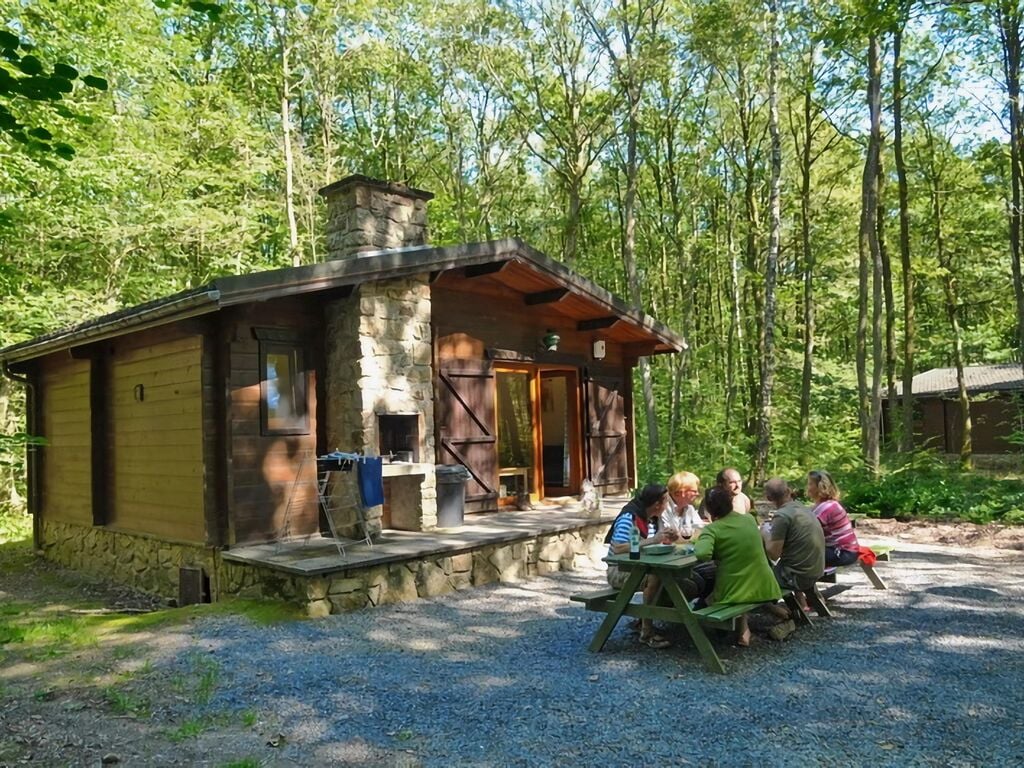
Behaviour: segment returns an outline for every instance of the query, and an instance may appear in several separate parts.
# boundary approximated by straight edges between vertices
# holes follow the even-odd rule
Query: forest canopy
[[[438,244],[518,236],[654,315],[688,339],[685,353],[646,360],[638,373],[637,423],[644,477],[686,466],[703,474],[734,462],[759,478],[816,464],[876,469],[884,452],[914,448],[895,408],[885,436],[878,429],[884,398],[907,375],[938,367],[1021,361],[1024,296],[1020,279],[1021,9],[1007,0],[965,3],[694,0],[581,0],[317,2],[106,0],[48,3],[3,1],[0,77],[0,345],[197,285],[219,276],[324,261],[324,213],[317,189],[353,172],[434,191],[430,213],[431,241]],[[12,435],[22,422],[11,382],[1,381],[0,424]]]

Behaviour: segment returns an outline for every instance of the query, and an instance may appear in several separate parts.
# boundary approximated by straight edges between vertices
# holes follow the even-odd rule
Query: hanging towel
[[[384,495],[382,477],[382,459],[378,457],[364,457],[357,462],[357,476],[362,503],[365,508],[377,506],[384,503]]]

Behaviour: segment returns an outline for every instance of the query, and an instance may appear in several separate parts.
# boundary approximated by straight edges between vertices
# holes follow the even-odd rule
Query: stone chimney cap
[[[336,194],[343,193],[354,187],[361,186],[375,188],[391,194],[401,195],[412,198],[416,198],[428,201],[434,198],[434,193],[414,188],[399,182],[389,182],[358,174],[353,174],[320,189],[319,194],[326,197]]]

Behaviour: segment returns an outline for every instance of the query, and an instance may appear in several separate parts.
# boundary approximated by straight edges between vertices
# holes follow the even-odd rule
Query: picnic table
[[[685,627],[707,668],[712,671],[724,674],[725,669],[706,632],[706,628],[733,629],[734,619],[764,604],[754,603],[718,605],[694,610],[680,588],[680,581],[686,577],[699,560],[692,554],[692,547],[678,546],[669,554],[646,554],[642,548],[639,559],[631,560],[627,553],[605,557],[604,561],[628,572],[628,577],[620,590],[610,588],[594,592],[571,595],[571,600],[584,603],[588,610],[601,611],[607,613],[589,646],[590,652],[600,652],[619,620],[624,616],[681,624]],[[631,601],[647,575],[659,576],[661,583],[661,590],[655,604],[638,604]],[[792,597],[791,593],[787,598],[787,604]]]

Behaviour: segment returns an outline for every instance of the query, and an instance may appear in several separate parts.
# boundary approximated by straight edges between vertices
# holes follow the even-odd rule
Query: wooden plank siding
[[[226,378],[224,397],[228,407],[224,417],[226,441],[229,448],[226,497],[228,509],[228,543],[238,544],[311,534],[320,531],[320,517],[315,495],[317,442],[317,366],[322,359],[322,312],[316,302],[287,299],[254,306],[240,307],[224,315],[225,361]],[[294,332],[303,347],[306,368],[308,432],[303,434],[265,435],[261,433],[260,386],[263,373],[260,369],[260,344],[256,336],[257,328],[270,328]],[[306,455],[310,458],[297,485],[295,479]],[[294,489],[295,496],[290,510],[288,504]]]
[[[203,339],[201,335],[174,336],[171,330],[125,338],[114,344],[107,359],[108,509],[107,524],[118,530],[149,534],[177,541],[203,543],[207,542],[205,463],[203,425]]]
[[[531,304],[508,288],[492,291],[481,281],[480,290],[466,291],[435,285],[432,289],[432,316],[435,344],[435,424],[439,463],[465,463],[473,476],[467,484],[467,512],[495,508],[498,470],[493,380],[483,376],[473,377],[466,372],[506,365],[532,371],[574,371],[578,390],[571,399],[579,410],[572,416],[576,431],[571,462],[578,472],[587,472],[605,492],[627,490],[635,480],[635,437],[632,430],[631,368],[636,362],[631,353],[600,328],[579,331],[576,322],[543,303]],[[557,351],[544,351],[540,339],[551,329],[561,336]],[[593,341],[606,340],[606,355],[602,361],[592,360]],[[453,371],[462,371],[455,379]]]
[[[90,401],[90,380],[91,364],[89,360],[75,360],[55,355],[41,361],[39,384],[41,434],[48,442],[41,450],[41,513],[47,520],[67,522],[91,526],[93,522],[92,503],[92,451]]]

